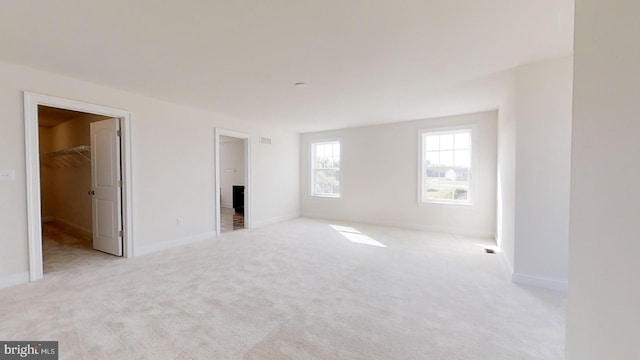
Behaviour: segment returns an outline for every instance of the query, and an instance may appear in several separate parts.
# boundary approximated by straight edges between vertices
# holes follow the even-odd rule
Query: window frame
[[[471,206],[475,203],[477,188],[477,149],[476,128],[475,124],[467,124],[458,126],[431,128],[426,128],[418,130],[418,184],[417,199],[419,205],[428,205],[432,204],[439,205],[464,206]],[[425,135],[443,135],[460,133],[467,132],[470,134],[470,154],[469,177],[468,196],[467,200],[428,199],[423,198],[423,193],[426,176],[426,167],[424,162],[425,158]]]
[[[309,196],[319,198],[338,199],[342,197],[342,177],[343,153],[342,138],[330,138],[328,139],[319,139],[310,141],[309,174]],[[316,145],[332,144],[337,142],[340,146],[340,165],[338,169],[338,195],[330,194],[319,194],[315,193],[315,177]]]

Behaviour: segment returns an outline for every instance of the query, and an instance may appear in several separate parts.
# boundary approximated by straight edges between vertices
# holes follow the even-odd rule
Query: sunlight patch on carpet
[[[382,247],[386,247],[385,245],[362,233],[356,229],[352,227],[343,226],[335,225],[328,225],[331,227],[342,235],[349,240],[355,243],[363,244],[373,246]]]

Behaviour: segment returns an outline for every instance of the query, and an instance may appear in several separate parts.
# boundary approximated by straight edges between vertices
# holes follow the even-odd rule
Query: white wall
[[[498,123],[498,162],[497,191],[496,240],[501,250],[509,275],[513,276],[515,257],[515,211],[516,189],[516,101],[515,70],[504,74],[504,86],[505,90],[499,110]]]
[[[561,290],[567,287],[569,192],[571,128],[572,80],[572,57],[564,57],[539,62],[516,68],[504,76],[506,90],[499,117],[499,156],[497,238],[514,281]]]
[[[229,140],[220,143],[220,168],[221,206],[224,207],[231,208],[233,200],[233,192],[232,190],[234,185],[245,185],[245,173],[244,140],[227,141]],[[233,139],[224,136],[220,136],[222,138]]]
[[[358,221],[420,229],[493,237],[495,232],[496,184],[496,161],[497,111],[480,113],[357,128],[302,134],[300,146],[301,211],[303,216]],[[475,124],[478,160],[475,172],[477,183],[477,196],[472,206],[432,204],[418,204],[419,129],[424,129]],[[341,138],[342,154],[342,196],[338,198],[322,198],[309,196],[309,154],[311,141],[328,138]]]
[[[267,130],[260,132],[272,140],[272,144],[261,144],[258,137],[252,138],[252,161],[251,175],[253,180],[251,184],[252,208],[252,226],[259,226],[300,216],[299,179],[299,134],[295,132],[282,132],[270,125]],[[256,206],[256,201],[259,201],[259,206]]]
[[[87,232],[92,232],[92,199],[87,193],[91,188],[91,165],[90,161],[75,162],[69,159],[67,164],[62,163],[54,157],[47,157],[41,160],[41,198],[42,214],[44,218],[60,221]],[[55,151],[82,145],[90,145],[90,121],[101,120],[103,116],[82,115],[51,128],[40,127],[40,153]],[[44,144],[48,150],[42,149]],[[90,157],[89,152],[85,156]]]
[[[134,253],[139,254],[198,239],[212,237],[214,233],[215,184],[214,179],[214,129],[218,127],[252,134],[253,224],[258,225],[297,216],[299,212],[299,160],[298,155],[299,137],[296,133],[273,127],[268,128],[212,113],[66,77],[6,63],[0,63],[0,106],[3,110],[3,119],[0,123],[0,169],[15,169],[16,180],[0,182],[0,285],[3,278],[21,279],[28,270],[23,102],[23,90],[30,91],[124,109],[132,112],[133,219]],[[273,138],[273,145],[261,145],[258,141],[260,135]],[[177,227],[176,220],[179,216],[184,219],[184,227]]]
[[[567,320],[567,360],[640,359],[640,283],[639,279],[640,269],[640,231],[638,226],[640,217],[640,191],[637,184],[640,174],[640,142],[637,137],[640,132],[640,48],[638,44],[640,29],[640,1],[610,1],[581,0],[576,3],[575,66],[570,228],[569,277],[570,281]]]
[[[540,281],[558,289],[566,289],[568,270],[569,196],[571,141],[572,95],[572,57],[536,63],[518,68],[516,78],[516,172],[515,237],[517,244],[515,251],[515,280],[526,282]]]
[[[56,211],[55,208],[55,195],[53,175],[55,169],[52,162],[46,163],[47,160],[43,160],[46,162],[41,162],[40,173],[41,183],[40,181],[41,203],[41,215],[44,220],[53,219]],[[53,151],[52,136],[52,129],[47,127],[39,127],[39,146],[41,154]]]

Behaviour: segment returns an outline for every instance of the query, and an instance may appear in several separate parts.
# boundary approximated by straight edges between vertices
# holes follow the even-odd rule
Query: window
[[[422,131],[422,137],[421,185],[421,202],[433,202],[467,204],[471,204],[472,194],[472,130],[467,128],[445,131]]]
[[[340,197],[340,166],[341,156],[340,141],[324,141],[311,144],[311,195],[325,197]]]

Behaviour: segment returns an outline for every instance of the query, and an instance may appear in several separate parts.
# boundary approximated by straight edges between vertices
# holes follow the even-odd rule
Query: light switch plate
[[[0,181],[11,181],[15,180],[15,170],[0,170]]]

